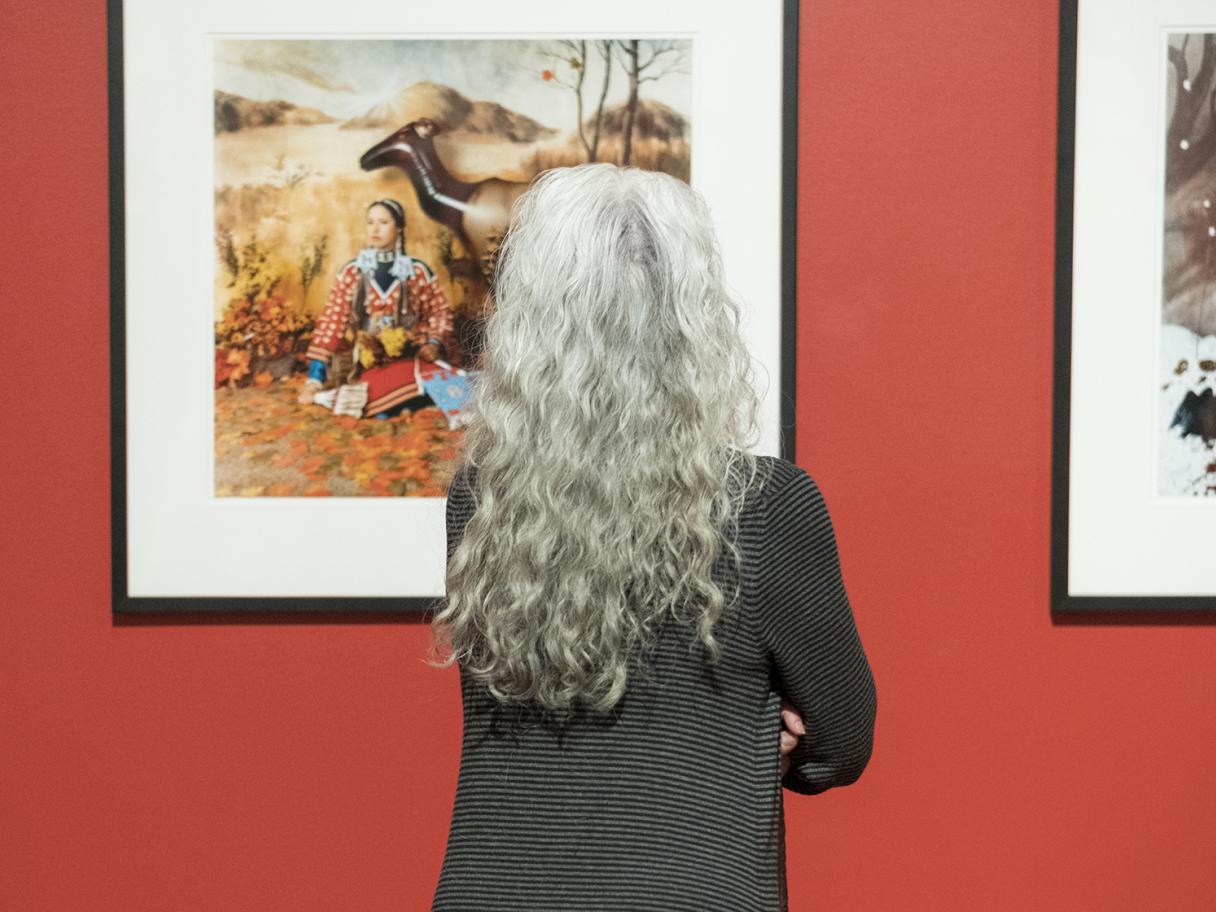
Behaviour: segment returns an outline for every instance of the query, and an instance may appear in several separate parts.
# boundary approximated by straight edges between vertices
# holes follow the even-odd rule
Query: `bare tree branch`
[[[645,70],[660,57],[667,54],[678,53],[681,49],[672,41],[649,41],[648,48],[651,52],[650,56],[647,60],[639,62],[639,68]]]
[[[636,122],[639,98],[639,89],[642,83],[658,80],[677,72],[687,73],[686,43],[672,40],[650,40],[634,39],[629,41],[619,40],[614,41],[611,49],[616,55],[629,80],[629,91],[624,118],[622,163],[627,165],[631,162],[633,146],[633,134]]]
[[[553,83],[574,93],[576,100],[576,123],[577,133],[588,160],[593,161],[595,157],[594,145],[587,137],[584,119],[583,87],[586,78],[587,44],[585,39],[575,40],[563,39],[543,51],[550,61],[550,68],[547,74]],[[574,75],[570,77],[563,77],[562,71],[563,65],[570,68]],[[598,136],[593,143],[598,145]],[[598,134],[598,119],[596,129]]]
[[[603,40],[596,42],[604,67],[604,74],[596,111],[590,153],[590,161],[597,160],[604,106],[610,83],[612,68],[612,41]]]

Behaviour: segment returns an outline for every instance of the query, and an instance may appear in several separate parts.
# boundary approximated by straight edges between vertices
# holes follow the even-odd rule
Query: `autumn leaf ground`
[[[442,411],[431,405],[385,420],[336,416],[318,405],[306,405],[295,402],[304,378],[298,375],[263,386],[216,389],[215,483],[217,496],[444,496],[453,473],[462,430],[449,430]]]

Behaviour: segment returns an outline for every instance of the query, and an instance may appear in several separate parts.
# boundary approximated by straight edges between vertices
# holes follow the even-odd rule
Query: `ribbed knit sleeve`
[[[449,563],[463,535],[464,527],[472,512],[471,493],[468,478],[468,466],[459,464],[447,491],[445,509],[446,545],[447,562]]]
[[[784,695],[800,712],[807,730],[791,753],[789,770],[783,781],[784,787],[800,794],[815,794],[856,781],[871,757],[877,701],[873,676],[860,640],[843,582],[833,527],[824,497],[814,480],[799,467],[794,477],[770,496],[765,517],[764,550],[757,567],[761,598],[756,623],[762,646],[766,649]]]

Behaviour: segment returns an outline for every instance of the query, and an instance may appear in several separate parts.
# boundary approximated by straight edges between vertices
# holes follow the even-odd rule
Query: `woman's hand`
[[[805,732],[805,726],[798,710],[786,698],[781,699],[781,716],[783,727],[780,736],[780,778],[784,779],[790,765],[788,754],[792,751],[799,739]]]
[[[301,404],[312,404],[314,395],[322,388],[322,383],[314,379],[307,379],[296,400]]]

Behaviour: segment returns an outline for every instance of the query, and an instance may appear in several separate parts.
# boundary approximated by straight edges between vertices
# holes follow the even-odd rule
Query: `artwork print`
[[[1159,378],[1159,405],[1158,494],[1188,498],[1216,497],[1216,32],[1173,32],[1166,35],[1164,221]]]
[[[1060,14],[1056,220],[1051,568],[1051,611],[1061,615],[1209,614],[1216,610],[1216,566],[1209,553],[1216,534],[1216,344],[1216,20],[1209,0],[1159,0],[1153,3],[1113,4],[1092,0],[1062,0]]]
[[[691,41],[625,38],[524,40],[415,40],[213,39],[214,145],[214,494],[220,498],[329,497],[443,497],[451,479],[464,427],[476,406],[469,385],[479,368],[485,323],[493,308],[492,272],[512,203],[540,171],[598,160],[628,164],[690,180]]]

